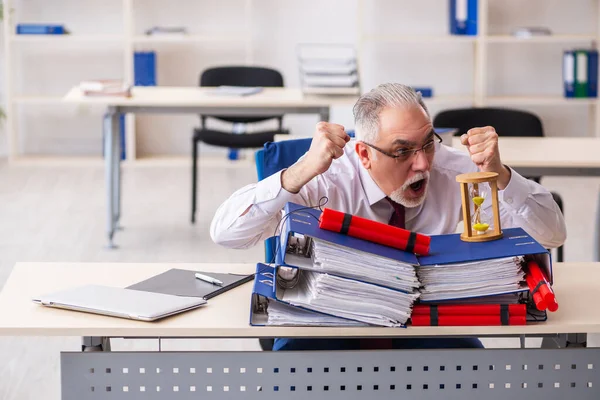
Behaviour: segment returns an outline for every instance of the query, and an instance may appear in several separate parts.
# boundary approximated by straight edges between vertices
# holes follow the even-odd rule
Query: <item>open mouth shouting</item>
[[[403,186],[390,194],[390,198],[397,203],[409,208],[417,207],[423,202],[427,191],[427,187],[429,180],[429,171],[421,172],[413,176],[402,185]]]

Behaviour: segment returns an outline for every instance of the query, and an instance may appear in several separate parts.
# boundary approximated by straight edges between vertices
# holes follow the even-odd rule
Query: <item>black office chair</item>
[[[453,128],[459,129],[454,136],[459,136],[465,133],[473,127],[494,126],[499,136],[528,137],[543,137],[544,133],[541,120],[534,114],[526,111],[502,108],[467,108],[463,109],[455,109],[442,111],[434,117],[433,126]],[[553,198],[563,213],[563,202],[560,196],[556,193],[552,192]],[[564,252],[563,245],[557,249],[557,261],[562,262],[564,258]],[[526,177],[539,183],[542,177]]]
[[[283,129],[283,115],[246,116],[242,113],[238,116],[220,116],[200,115],[201,127],[194,129],[192,141],[192,203],[191,222],[195,223],[197,196],[198,164],[197,166],[198,143],[202,142],[211,145],[236,149],[249,148],[260,148],[267,142],[273,142],[275,134],[286,134],[290,132]],[[277,71],[269,68],[242,66],[226,66],[207,69],[200,76],[199,85],[214,87],[218,86],[269,87],[284,87],[283,76]],[[278,129],[274,130],[240,134],[207,128],[205,123],[209,117],[235,124],[249,124],[274,119],[278,119]]]

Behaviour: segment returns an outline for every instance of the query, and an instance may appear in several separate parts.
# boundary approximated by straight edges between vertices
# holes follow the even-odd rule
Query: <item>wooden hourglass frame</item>
[[[495,240],[502,237],[499,208],[497,182],[498,174],[493,172],[475,172],[458,175],[455,180],[460,183],[461,189],[464,231],[461,235],[461,240],[469,242],[481,242]],[[473,228],[476,225],[484,225],[480,222],[479,217],[484,200],[484,198],[478,195],[479,191],[479,184],[488,183],[491,189],[491,195],[493,219],[493,229],[486,229],[484,233]],[[473,216],[477,219],[473,224],[470,205],[472,201],[474,206],[474,211]],[[475,196],[469,193],[469,185],[471,183]]]

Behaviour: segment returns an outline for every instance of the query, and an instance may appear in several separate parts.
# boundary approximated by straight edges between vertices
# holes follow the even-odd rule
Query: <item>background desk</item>
[[[62,354],[61,371],[64,399],[85,398],[196,398],[200,395],[216,398],[281,398],[303,398],[311,391],[320,398],[337,399],[386,398],[405,395],[421,399],[437,398],[488,399],[524,398],[557,399],[571,395],[578,399],[598,399],[600,385],[600,349],[567,348],[563,349],[411,350],[341,352],[240,352],[172,353],[90,352]],[[43,293],[89,283],[125,286],[174,267],[210,271],[253,272],[255,264],[148,264],[18,263],[0,295],[0,335],[56,335],[126,337],[230,337],[362,337],[552,335],[563,333],[600,333],[600,308],[594,307],[596,293],[600,292],[600,263],[555,264],[556,293],[561,308],[546,322],[521,326],[487,327],[411,327],[407,329],[377,328],[251,327],[248,322],[251,288],[250,282],[212,300],[205,307],[154,323],[148,323],[47,308],[34,304],[30,298]],[[89,274],[91,270],[102,270],[102,274]]]
[[[283,114],[319,114],[321,120],[329,121],[330,107],[334,105],[353,105],[357,96],[304,96],[300,89],[284,88],[266,88],[259,94],[248,96],[229,96],[210,94],[211,88],[187,87],[134,87],[130,98],[111,96],[84,96],[77,86],[68,92],[63,100],[70,103],[83,104],[99,104],[107,107],[103,128],[104,136],[107,207],[107,231],[109,246],[113,248],[113,239],[121,214],[120,184],[121,180],[120,165],[119,115],[129,113],[188,113],[221,116],[235,115],[240,116]]]

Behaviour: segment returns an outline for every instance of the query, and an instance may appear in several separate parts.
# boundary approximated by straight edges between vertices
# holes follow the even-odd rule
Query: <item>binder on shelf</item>
[[[563,52],[563,74],[564,96],[567,98],[575,98],[575,52],[570,50]]]
[[[478,0],[450,0],[449,9],[450,33],[454,35],[466,35],[473,36],[477,35],[477,6]]]
[[[47,24],[17,24],[16,29],[16,34],[21,35],[62,35],[68,33],[63,25]]]
[[[148,52],[134,52],[134,86],[157,86],[156,71],[156,54],[153,50]]]
[[[587,96],[593,98],[598,98],[598,49],[592,49],[587,51],[587,58],[588,64],[587,63],[588,80],[588,89]]]
[[[586,50],[575,50],[575,98],[583,98],[587,97],[588,89],[588,59]]]
[[[433,97],[433,88],[429,87],[413,87],[413,88],[416,92],[420,92],[422,97],[425,98],[429,98]]]

